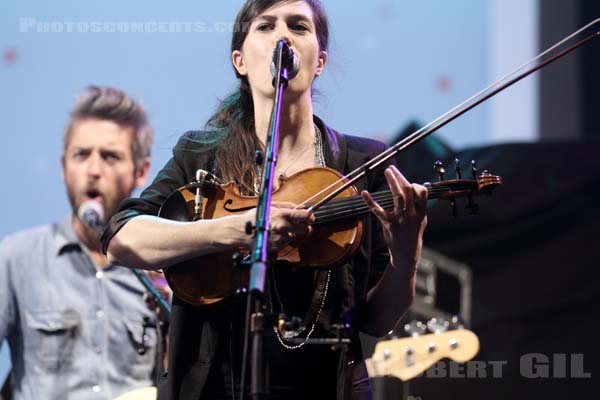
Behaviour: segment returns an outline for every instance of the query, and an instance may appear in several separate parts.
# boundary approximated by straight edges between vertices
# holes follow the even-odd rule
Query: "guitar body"
[[[232,259],[234,250],[191,259],[169,267],[165,271],[165,275],[172,290],[183,300],[194,305],[211,305],[219,303],[233,294],[239,288],[248,284],[249,270],[234,267]],[[273,260],[284,260],[289,262],[296,268],[330,269],[345,263],[357,249],[362,239],[363,231],[363,221],[355,218],[333,224],[315,224],[313,233],[307,238],[300,238],[287,245],[273,256]],[[256,197],[241,195],[237,186],[233,182],[223,185],[204,185],[202,189],[201,210],[199,215],[195,215],[196,189],[187,187],[180,188],[169,196],[159,211],[159,217],[180,221],[191,221],[197,219],[214,219],[244,213],[256,207],[257,201]],[[310,203],[314,203],[325,197],[326,193],[313,197],[314,194],[331,185],[335,188],[345,183],[337,171],[327,168],[319,167],[300,172],[290,177],[281,177],[279,183],[279,189],[272,194],[273,201],[285,201],[301,204],[310,198]],[[351,185],[334,198],[336,199],[359,195],[357,190]],[[244,253],[248,254],[248,249],[239,249]]]

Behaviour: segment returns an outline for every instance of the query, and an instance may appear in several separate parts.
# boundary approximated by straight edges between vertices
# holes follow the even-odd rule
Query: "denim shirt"
[[[96,267],[83,245],[79,243],[72,228],[72,217],[67,217],[59,223],[16,233],[5,238],[0,243],[0,344],[6,338],[10,347],[12,367],[12,387],[14,400],[65,399],[111,399],[129,390],[152,385],[156,346],[155,316],[147,307],[143,297],[144,289],[132,272],[125,268],[113,265],[100,269]]]

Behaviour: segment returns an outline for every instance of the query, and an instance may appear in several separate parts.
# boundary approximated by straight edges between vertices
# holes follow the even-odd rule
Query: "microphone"
[[[274,49],[273,54],[273,58],[270,65],[270,69],[271,73],[274,77],[277,73],[277,68],[278,50],[281,42],[282,60],[282,67],[286,68],[288,72],[288,80],[294,79],[298,73],[300,68],[300,64],[299,60],[292,50],[284,40],[280,40]]]
[[[77,215],[78,217],[84,224],[93,229],[100,234],[101,234],[104,229],[103,221],[104,219],[104,211],[103,206],[99,203],[93,200],[89,200],[82,203],[79,207]]]

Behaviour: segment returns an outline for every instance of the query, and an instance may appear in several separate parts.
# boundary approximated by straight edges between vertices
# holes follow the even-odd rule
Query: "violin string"
[[[360,195],[356,195],[350,197],[335,199],[330,202],[319,209],[323,211],[327,210],[328,212],[337,207],[358,207],[365,204]],[[456,192],[473,190],[473,185],[468,183],[462,185],[459,184],[451,186],[437,188],[433,187],[428,190],[428,199],[435,199],[441,195],[450,193],[452,191]],[[386,191],[376,192],[371,194],[376,201],[387,198],[387,197],[392,198],[391,190]],[[315,211],[316,215],[320,211]]]
[[[318,215],[317,217],[315,225],[336,221],[341,219],[345,219],[348,217],[353,217],[358,215],[370,213],[370,209],[366,206],[358,210],[351,210],[341,211],[330,213],[320,217]],[[380,203],[380,206],[385,209],[389,209],[393,208],[394,204],[393,200],[388,201]]]
[[[354,196],[346,198],[335,199],[314,212],[318,223],[322,223],[328,221],[340,219],[347,215],[348,216],[355,215],[363,210],[367,214],[370,210],[363,200],[361,196]],[[428,193],[428,198],[433,199],[443,194],[447,194],[451,189],[455,191],[467,190],[472,189],[472,185],[465,184],[463,185],[456,185],[452,187],[447,187],[431,188]],[[390,208],[394,205],[394,199],[391,191],[374,192],[372,195],[376,202],[385,209]]]
[[[360,196],[356,196],[353,198],[336,199],[329,204],[324,206],[315,212],[315,216],[318,218],[330,214],[347,211],[353,212],[359,209],[364,209],[368,211],[369,209]],[[384,193],[379,193],[371,196],[386,209],[382,202],[384,201],[393,206],[393,194],[389,191]],[[440,194],[447,193],[447,191],[439,191]],[[429,197],[435,197],[435,193],[431,193],[434,195]]]
[[[469,182],[432,187],[429,187],[428,192],[428,199],[434,199],[444,194],[447,194],[453,191],[457,192],[473,190],[473,184]],[[329,210],[339,205],[344,206],[358,206],[365,203],[360,195],[356,195],[350,197],[335,199],[329,203],[320,208],[320,210]],[[376,200],[389,196],[392,197],[390,190],[372,193],[371,195]],[[315,211],[316,214],[319,211]]]
[[[480,99],[500,86],[511,77],[542,58],[594,25],[600,24],[600,18],[598,18],[556,43],[525,63],[486,87],[469,98],[438,117],[391,147],[336,181],[324,188],[296,206],[298,208],[305,206],[312,201],[326,193],[331,192],[322,200],[313,204],[310,208],[319,207],[324,202],[331,200],[326,198],[337,192],[340,193],[370,171],[371,171],[390,159],[397,153],[402,150],[415,143],[444,124],[443,122],[436,127],[435,124],[446,119],[446,123],[454,119],[463,111],[476,104]],[[436,129],[429,129],[432,127]]]
[[[316,221],[315,225],[317,225],[342,219],[348,217],[357,216],[361,214],[367,214],[371,211],[366,204],[360,200],[346,201],[341,206],[336,203],[335,205],[325,206],[315,212]],[[388,192],[383,195],[378,197],[374,197],[378,204],[385,209],[390,209],[395,205],[392,193]],[[445,191],[439,191],[440,194],[446,194],[449,192]]]

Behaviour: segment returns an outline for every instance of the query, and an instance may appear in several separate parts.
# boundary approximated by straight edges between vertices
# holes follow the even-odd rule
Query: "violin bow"
[[[397,154],[422,140],[431,134],[490,98],[536,71],[559,59],[600,36],[600,18],[598,18],[569,35],[528,61],[440,116],[359,167],[309,198],[296,207],[306,206],[310,202],[327,191],[333,190],[327,195],[307,208],[312,211],[316,210],[362,178],[367,173],[381,166]],[[541,62],[540,60],[582,33],[594,27],[594,31],[583,39]],[[529,69],[523,70],[534,63]]]

